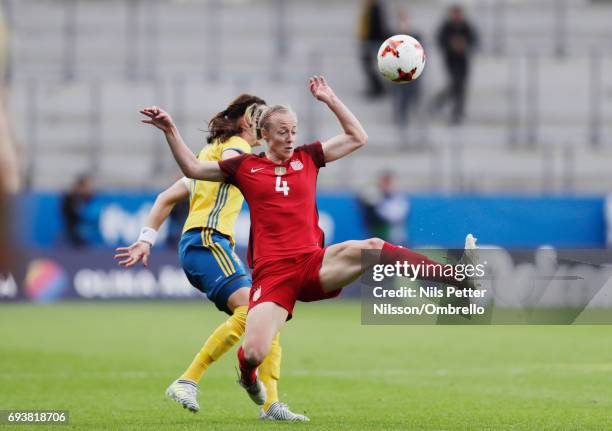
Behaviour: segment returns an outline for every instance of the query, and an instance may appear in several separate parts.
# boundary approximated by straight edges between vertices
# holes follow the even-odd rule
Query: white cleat
[[[266,391],[265,387],[259,378],[257,378],[254,383],[250,385],[246,385],[241,379],[236,382],[244,389],[245,389],[252,401],[256,404],[261,406],[265,404],[266,398]]]
[[[464,252],[459,262],[464,265],[473,265],[475,268],[479,263],[479,255],[478,248],[476,244],[477,239],[471,233],[466,236],[465,241]],[[479,282],[477,278],[473,277],[465,278],[465,287],[470,289],[477,290],[481,287]]]
[[[261,409],[259,417],[262,420],[277,421],[288,421],[309,422],[310,420],[307,416],[291,412],[286,404],[278,402],[272,403],[266,412],[262,409]]]
[[[166,395],[187,409],[194,413],[198,412],[200,409],[197,399],[198,387],[196,383],[190,380],[178,379],[173,382],[166,390]]]

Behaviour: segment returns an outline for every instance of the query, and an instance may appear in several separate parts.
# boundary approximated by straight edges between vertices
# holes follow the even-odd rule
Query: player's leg
[[[354,281],[362,275],[368,268],[363,266],[362,257],[362,250],[372,250],[377,260],[380,252],[385,242],[377,237],[364,240],[355,240],[347,241],[327,247],[319,273],[319,278],[323,291],[328,292],[343,288]]]
[[[260,412],[260,419],[264,420],[279,421],[309,421],[309,418],[304,415],[292,412],[287,405],[279,401],[277,385],[280,377],[281,348],[280,343],[280,334],[277,334],[272,341],[269,353],[258,369],[260,378],[266,389],[266,400]]]
[[[231,294],[227,303],[227,308],[231,311],[231,315],[211,333],[189,366],[179,379],[189,380],[198,384],[211,364],[216,361],[238,342],[244,333],[245,329],[248,306],[248,299],[250,284],[250,280],[238,280],[248,286],[240,287]]]
[[[323,292],[330,292],[344,287],[354,281],[371,266],[378,263],[387,264],[394,264],[399,261],[407,262],[412,265],[425,265],[440,266],[444,264],[432,260],[426,256],[409,249],[391,244],[379,238],[371,238],[363,241],[348,241],[330,246],[325,253],[319,274],[319,278]],[[463,285],[445,271],[431,271],[431,276],[421,278],[428,281],[443,282],[454,286]],[[470,234],[466,238],[466,249],[465,258],[473,260],[467,250],[476,248],[474,237]],[[370,250],[373,255],[372,261],[365,266],[362,257],[362,250]]]
[[[238,305],[248,303],[249,287],[238,287],[232,294],[227,305],[232,314],[212,332],[187,368],[180,377],[171,384],[165,394],[192,412],[197,412],[200,408],[197,400],[198,384],[211,364],[216,361],[232,347],[237,343],[244,333],[245,329],[248,305]],[[250,279],[238,280],[236,285],[245,284],[250,285]]]
[[[266,399],[265,388],[261,382],[257,377],[256,371],[260,364],[264,361],[270,350],[273,339],[280,331],[288,316],[288,311],[275,303],[271,302],[262,302],[253,307],[248,313],[247,320],[246,331],[243,344],[238,351],[238,356],[240,372],[240,378],[239,383],[246,390],[253,401],[259,405],[263,405]]]
[[[216,289],[208,282],[207,294],[220,310],[232,313],[231,317],[213,332],[181,378],[189,383],[193,382],[197,384],[209,366],[235,345],[245,332],[246,318],[249,300],[249,291],[252,284],[251,278],[247,274],[239,258],[234,252],[230,243],[223,237],[217,234],[213,234],[214,244],[214,250],[208,247],[207,252],[212,251],[220,259],[217,272],[221,272],[221,263],[232,271],[229,282],[221,289]],[[267,402],[263,409],[265,413],[273,403],[279,403],[277,386],[280,375],[281,357],[282,355],[278,333],[272,343],[269,354],[262,365],[260,372],[260,377],[268,395]],[[281,420],[294,420],[295,415],[285,408]],[[222,275],[213,274],[216,280]],[[209,270],[215,265],[210,262]]]
[[[266,389],[266,400],[262,410],[267,411],[272,404],[279,402],[278,389],[278,382],[280,375],[282,352],[280,344],[280,334],[277,334],[272,341],[269,353],[259,367],[259,376]]]
[[[260,369],[260,378],[266,390],[267,396],[266,403],[263,410],[267,410],[271,404],[279,401],[278,396],[278,381],[280,374],[280,370],[282,353],[280,345],[280,335],[277,333],[271,344],[270,350]],[[234,268],[242,273],[246,273],[242,264],[239,258],[235,253],[230,243],[219,238],[217,238],[218,242],[226,256],[226,260],[231,261]],[[245,310],[243,330],[241,336],[244,332],[246,321],[246,312],[249,302],[249,298],[248,293],[237,297],[231,296],[228,301],[228,306],[233,309],[235,307],[241,307],[241,310]],[[253,284],[249,276],[249,284]]]
[[[200,409],[197,400],[197,385],[210,365],[219,358],[238,342],[245,330],[249,291],[251,284],[251,280],[244,270],[238,259],[231,251],[228,240],[223,237],[215,238],[214,246],[206,245],[200,231],[191,231],[184,234],[179,245],[181,264],[191,284],[205,293],[218,309],[227,313],[230,317],[213,331],[184,373],[167,388],[166,394],[189,410],[196,412]],[[227,244],[218,243],[225,240]]]
[[[290,317],[302,284],[307,281],[295,271],[295,262],[281,259],[266,264],[255,269],[252,288],[243,347],[238,350],[239,367],[241,372],[240,385],[244,388],[255,403],[263,406],[260,413],[260,419],[279,421],[309,421],[306,416],[291,412],[286,404],[279,402],[276,384],[280,376],[280,367],[281,351],[279,341],[279,333],[286,320]],[[264,383],[267,394],[263,393],[260,381]]]
[[[266,400],[260,411],[260,419],[271,421],[299,421],[306,422],[310,419],[305,415],[292,412],[286,404],[280,402],[278,394],[278,383],[280,376],[280,370],[282,351],[280,344],[280,334],[277,334],[273,339],[268,353],[264,360],[258,368],[259,377],[266,391]]]
[[[248,303],[248,289],[242,288],[233,293],[228,302],[228,307],[234,310],[234,314],[222,324],[212,333],[178,382],[188,383],[193,382],[198,383],[209,366],[223,355],[236,344],[245,331]],[[278,382],[280,375],[282,352],[280,344],[280,336],[278,333],[272,341],[269,352],[259,369],[260,378],[267,394],[266,401],[263,407],[262,416],[266,415],[265,419],[270,419],[271,414],[266,414],[272,405],[279,404],[274,410],[283,415],[276,414],[273,418],[277,420],[296,420],[295,417],[301,417],[289,411],[285,406],[280,404],[278,396]],[[278,407],[282,407],[279,411]]]
[[[466,82],[466,76],[462,73],[456,73],[452,78],[451,88],[452,100],[452,116],[451,120],[455,123],[459,123],[463,120],[465,108]]]
[[[259,376],[265,388],[267,396],[266,401],[263,407],[263,412],[267,411],[272,404],[279,403],[278,388],[278,382],[280,377],[280,373],[282,356],[282,349],[280,343],[280,334],[277,333],[272,341],[269,352],[259,368]],[[246,312],[249,300],[248,295],[240,297],[240,302],[235,304],[245,310],[243,330],[241,334],[243,336],[246,323]]]

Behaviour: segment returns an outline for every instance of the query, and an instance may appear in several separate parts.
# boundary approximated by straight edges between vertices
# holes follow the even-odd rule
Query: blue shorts
[[[245,287],[250,288],[252,283],[250,275],[246,272],[240,259],[235,253],[229,238],[215,231],[214,230],[205,245],[202,229],[191,229],[182,235],[179,245],[179,256],[181,265],[188,279],[193,286],[207,295],[208,299],[214,303],[219,310],[232,314],[227,305],[229,297],[239,289]]]

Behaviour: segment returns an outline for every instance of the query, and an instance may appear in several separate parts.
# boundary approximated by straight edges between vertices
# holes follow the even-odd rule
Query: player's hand
[[[149,118],[147,119],[141,120],[143,123],[150,124],[167,133],[174,125],[173,121],[171,117],[168,113],[156,106],[151,106],[153,107],[148,107],[141,110],[139,112]]]
[[[127,247],[120,247],[116,249],[117,254],[113,258],[119,260],[118,265],[125,267],[130,267],[142,260],[143,266],[148,267],[148,258],[152,247],[147,242],[138,241]]]
[[[309,79],[309,87],[312,94],[316,99],[329,105],[332,101],[335,96],[335,94],[331,87],[327,83],[323,76],[314,76]]]

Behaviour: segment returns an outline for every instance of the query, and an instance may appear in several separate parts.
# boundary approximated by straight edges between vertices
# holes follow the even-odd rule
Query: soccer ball
[[[418,78],[421,74],[425,66],[426,60],[426,55],[422,46],[415,38],[407,35],[396,35],[387,39],[380,47],[377,55],[378,67],[381,74],[386,78],[396,83],[408,83]]]

